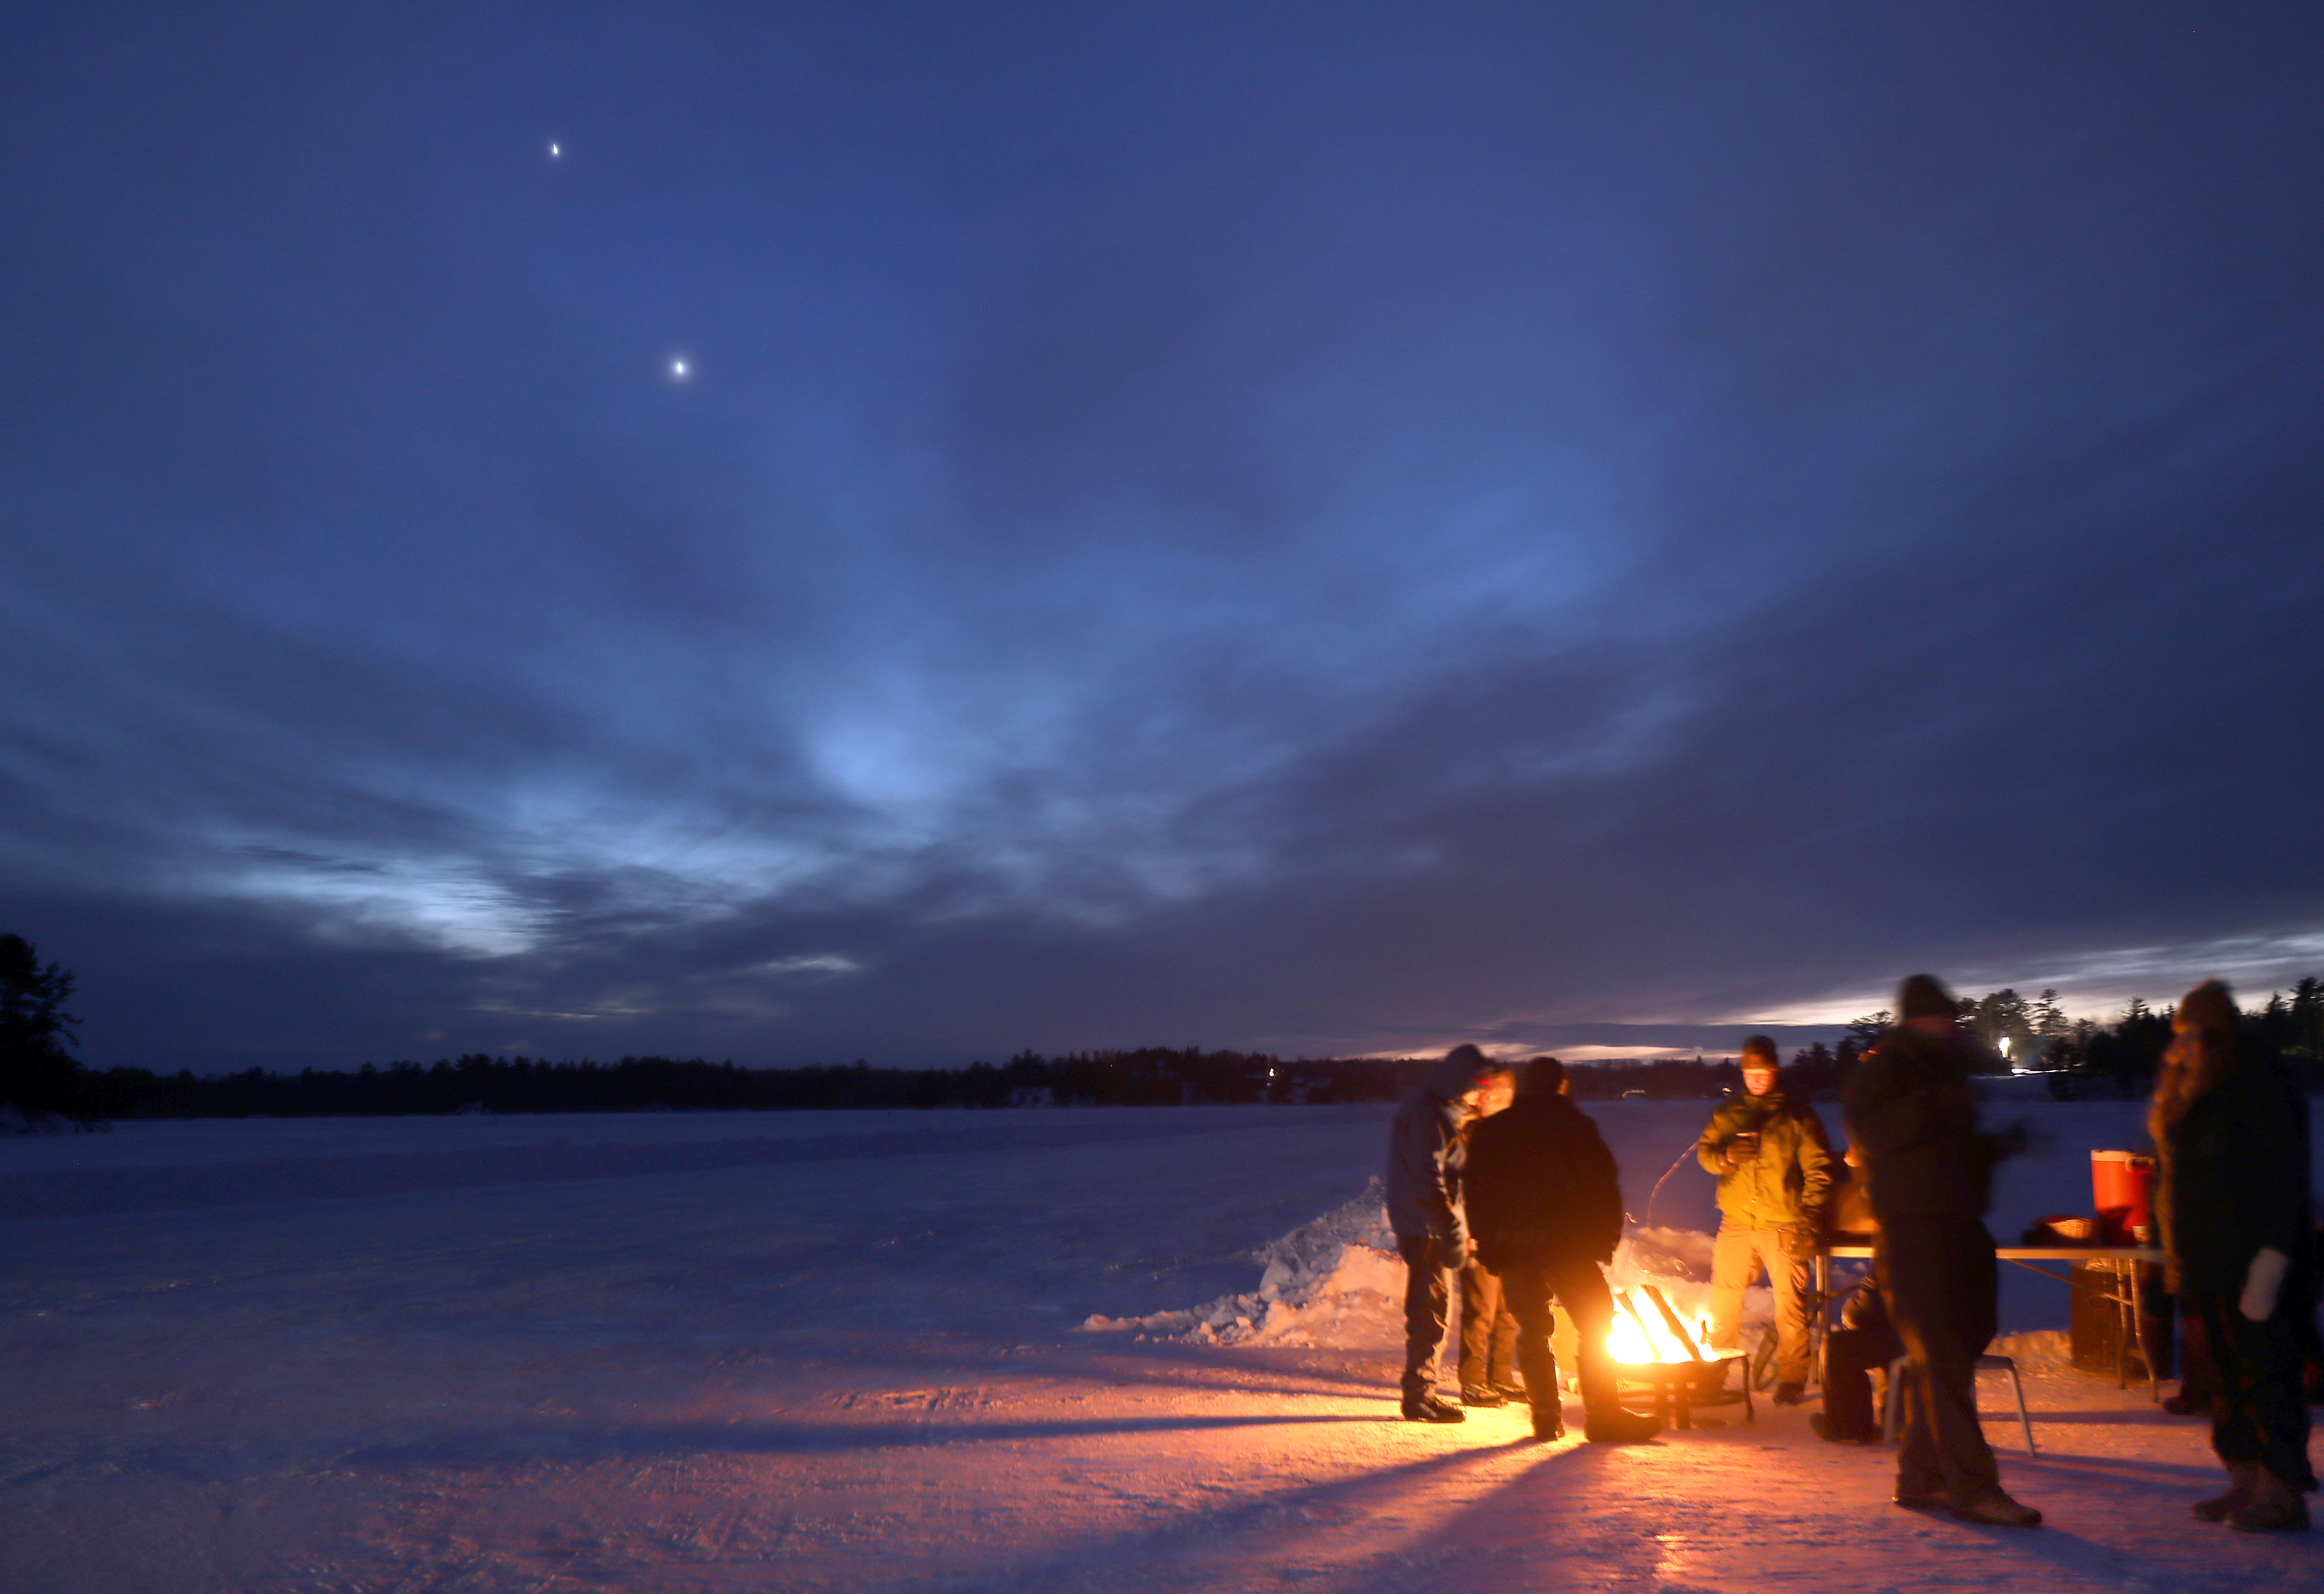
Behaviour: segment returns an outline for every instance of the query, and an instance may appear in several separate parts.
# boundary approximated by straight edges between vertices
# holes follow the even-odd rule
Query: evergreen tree
[[[2288,1049],[2299,1052],[2310,1058],[2324,1058],[2324,982],[2313,976],[2301,979],[2296,984],[2289,1006],[2291,1036]]]
[[[33,945],[19,935],[0,933],[0,1102],[28,1110],[78,1116],[84,1106],[80,1065],[66,1048],[78,1043],[70,1031],[80,1020],[62,1009],[75,988],[73,974],[54,962],[42,968]]]

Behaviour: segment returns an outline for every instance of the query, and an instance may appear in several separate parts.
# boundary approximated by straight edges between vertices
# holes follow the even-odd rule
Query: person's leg
[[[1573,1319],[1577,1335],[1577,1378],[1584,1402],[1586,1435],[1593,1442],[1634,1443],[1652,1438],[1662,1427],[1658,1418],[1626,1410],[1619,1404],[1616,1370],[1607,1346],[1614,1310],[1611,1295],[1598,1264],[1582,1261],[1552,1270],[1548,1278],[1559,1304]]]
[[[1552,1291],[1545,1276],[1538,1268],[1513,1267],[1500,1276],[1504,1300],[1516,1322],[1515,1353],[1524,1377],[1536,1437],[1555,1438],[1563,1435],[1563,1424],[1556,1362],[1549,1343],[1554,1320],[1550,1300]]]
[[[1941,1468],[1938,1458],[1925,1391],[1927,1385],[1924,1364],[1917,1360],[1907,1364],[1888,1392],[1888,1400],[1899,1404],[1899,1448],[1895,1495],[1900,1504],[1934,1503],[1946,1498]]]
[[[2217,1390],[2217,1380],[2200,1313],[2182,1291],[2178,1310],[2180,1388],[2163,1404],[2175,1414],[2191,1415],[2209,1413]]]
[[[1714,1240],[1711,1287],[1711,1349],[1730,1352],[1740,1349],[1740,1331],[1744,1294],[1756,1268],[1751,1232],[1722,1221]]]
[[[1438,1357],[1448,1323],[1450,1295],[1441,1245],[1432,1239],[1399,1238],[1398,1248],[1408,1270],[1405,1300],[1406,1359],[1402,1387],[1406,1401],[1433,1394],[1438,1374]]]
[[[2214,1406],[2214,1450],[2224,1462],[2254,1461],[2297,1490],[2305,1490],[2316,1482],[2307,1457],[2310,1419],[2301,1387],[2299,1326],[2287,1302],[2267,1322],[2255,1322],[2242,1316],[2238,1295],[2221,1293],[2195,1295],[2212,1351],[2219,1393]]]
[[[1899,1455],[1898,1494],[1925,1497],[1938,1485],[1957,1508],[1998,1489],[1998,1472],[1977,1416],[1974,1362],[1991,1337],[1997,1285],[1990,1238],[1975,1223],[1932,1221],[1894,1225],[1886,1237],[1892,1312],[1905,1353],[1912,1359],[1904,1411],[1904,1449]]]
[[[1807,1299],[1812,1288],[1809,1262],[1791,1258],[1784,1249],[1784,1237],[1780,1231],[1766,1231],[1757,1236],[1757,1251],[1766,1270],[1775,1296],[1775,1322],[1777,1338],[1777,1377],[1779,1396],[1786,1388],[1795,1394],[1805,1387],[1810,1375]]]
[[[2197,1506],[2198,1516],[2225,1518],[2243,1529],[2299,1529],[2309,1525],[2302,1493],[2317,1481],[2308,1461],[2309,1415],[2300,1385],[2300,1335],[2294,1304],[2281,1301],[2272,1318],[2256,1323],[2242,1316],[2237,1295],[2209,1292],[2197,1297],[2219,1385],[2214,1405],[2214,1448],[2236,1480],[2227,1496]]]
[[[1488,1381],[1489,1386],[1505,1390],[1514,1390],[1517,1386],[1518,1374],[1515,1356],[1517,1330],[1517,1320],[1508,1305],[1506,1290],[1496,1278],[1488,1360]]]
[[[1464,1393],[1484,1390],[1488,1383],[1488,1356],[1492,1323],[1499,1309],[1500,1290],[1495,1277],[1471,1258],[1459,1270],[1461,1322],[1459,1334],[1458,1381]]]

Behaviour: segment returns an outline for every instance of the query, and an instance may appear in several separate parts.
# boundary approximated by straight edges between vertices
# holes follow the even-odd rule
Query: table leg
[[[2140,1264],[2135,1260],[2125,1259],[2117,1263],[2122,1277],[2120,1292],[2127,1303],[2131,1328],[2126,1341],[2135,1341],[2149,1382],[2151,1402],[2159,1403],[2160,1397],[2153,1355],[2147,1343],[2144,1329],[2142,1283],[2139,1274]]]

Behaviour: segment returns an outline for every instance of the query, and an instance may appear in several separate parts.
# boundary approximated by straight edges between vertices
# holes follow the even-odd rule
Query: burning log
[[[1692,1410],[1701,1406],[1738,1403],[1745,1406],[1746,1421],[1755,1418],[1746,1368],[1739,1390],[1730,1393],[1725,1388],[1728,1366],[1743,1360],[1738,1353],[1712,1354],[1689,1331],[1660,1289],[1651,1283],[1641,1283],[1636,1290],[1613,1291],[1619,1312],[1606,1344],[1620,1379],[1652,1389],[1657,1414],[1676,1429],[1691,1428]],[[1642,1293],[1655,1310],[1652,1318],[1642,1310],[1636,1297]]]
[[[1672,1333],[1685,1350],[1692,1361],[1702,1362],[1707,1359],[1658,1287],[1650,1282],[1640,1286],[1657,1309]]]

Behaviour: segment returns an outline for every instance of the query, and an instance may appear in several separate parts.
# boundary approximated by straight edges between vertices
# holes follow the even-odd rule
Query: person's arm
[[[1448,1134],[1442,1112],[1426,1101],[1415,1101],[1400,1111],[1393,1129],[1389,1193],[1392,1205],[1405,1215],[1397,1226],[1416,1218],[1425,1230],[1427,1237],[1450,1246],[1458,1223],[1444,1183],[1443,1157]]]
[[[1591,1240],[1591,1258],[1602,1265],[1610,1260],[1622,1237],[1624,1216],[1618,1165],[1592,1119],[1576,1110],[1581,1131],[1575,1138],[1575,1175],[1580,1188],[1597,1193],[1599,1209],[1579,1228],[1582,1236]]]
[[[1455,1252],[1465,1248],[1465,1236],[1454,1202],[1458,1187],[1448,1177],[1447,1159],[1454,1142],[1454,1135],[1440,1109],[1417,1112],[1406,1138],[1406,1175],[1415,1201],[1434,1238]]]
[[[1801,1206],[1803,1219],[1812,1224],[1819,1221],[1833,1186],[1833,1162],[1828,1135],[1820,1115],[1810,1106],[1800,1102],[1801,1133],[1798,1161],[1802,1175]]]
[[[2250,1166],[2262,1199],[2258,1236],[2261,1245],[2288,1258],[2301,1257],[2311,1242],[2314,1225],[2313,1202],[2310,1188],[2310,1153],[2307,1104],[2272,1064],[2268,1089],[2259,1094],[2260,1109],[2246,1127],[2250,1147]]]
[[[1733,1138],[1725,1107],[1714,1110],[1696,1146],[1699,1165],[1707,1172],[1720,1177],[1732,1171],[1735,1165],[1728,1156],[1727,1150]]]

